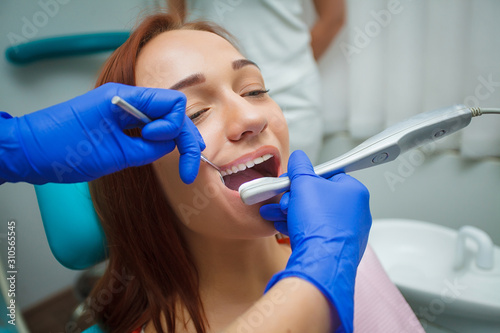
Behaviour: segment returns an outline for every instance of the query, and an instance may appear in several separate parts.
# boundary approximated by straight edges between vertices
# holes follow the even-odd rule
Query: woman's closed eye
[[[269,92],[269,89],[266,90],[260,89],[256,90],[253,90],[249,92],[242,95],[244,97],[262,97]]]
[[[265,96],[269,91],[269,89],[266,90],[262,89],[257,89],[241,95],[242,97],[261,98]],[[202,118],[201,117],[211,108],[204,108],[191,114],[189,117],[193,122],[198,121]]]
[[[203,114],[209,110],[209,108],[205,108],[201,110],[200,110],[196,112],[195,112],[189,116],[189,117],[193,122],[203,115]]]

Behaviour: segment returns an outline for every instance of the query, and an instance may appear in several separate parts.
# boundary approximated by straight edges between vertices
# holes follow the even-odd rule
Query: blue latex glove
[[[3,112],[0,118],[0,183],[22,181],[34,184],[43,184],[48,182],[63,183],[71,183],[89,181],[125,168],[148,164],[170,152],[177,146],[180,153],[179,171],[181,179],[186,183],[192,183],[197,175],[200,162],[200,153],[205,147],[200,134],[194,125],[185,114],[186,97],[180,92],[171,90],[136,87],[113,83],[108,83],[74,99],[18,118],[11,118]],[[110,102],[116,94],[155,120],[146,125]],[[131,137],[125,134],[122,129],[142,127],[142,137]]]
[[[334,176],[329,180],[317,176],[307,156],[301,151],[296,151],[291,155],[288,165],[288,176],[291,181],[290,191],[285,193],[278,204],[270,204],[262,206],[260,211],[263,218],[273,221],[278,230],[289,235],[292,249],[292,253],[285,270],[275,274],[267,286],[266,291],[283,278],[294,276],[302,278],[314,284],[326,297],[335,308],[342,324],[336,332],[353,332],[354,287],[357,268],[366,247],[372,219],[369,208],[369,192],[360,182],[349,176],[342,173]]]

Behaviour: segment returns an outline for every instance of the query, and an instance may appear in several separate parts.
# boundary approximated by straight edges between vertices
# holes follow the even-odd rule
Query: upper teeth
[[[232,166],[233,167],[226,169],[228,170],[221,171],[221,175],[224,176],[229,175],[245,170],[245,169],[254,167],[257,164],[259,164],[269,159],[274,156],[271,154],[265,154],[264,156],[258,157],[253,160],[250,160],[244,163]]]

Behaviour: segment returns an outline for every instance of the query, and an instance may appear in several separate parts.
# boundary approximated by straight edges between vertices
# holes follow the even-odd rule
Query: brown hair
[[[156,331],[162,332],[160,317],[164,314],[168,332],[175,332],[176,318],[182,318],[182,314],[178,315],[180,304],[185,308],[197,332],[205,332],[206,320],[198,288],[198,274],[191,255],[178,227],[178,219],[165,197],[150,164],[139,167],[131,168],[100,178],[90,183],[90,189],[94,205],[101,221],[107,239],[109,255],[109,263],[105,273],[92,292],[90,300],[90,309],[101,326],[109,332],[130,332],[152,319]],[[197,30],[211,32],[229,40],[228,34],[222,28],[206,22],[181,23],[178,17],[165,14],[157,14],[148,17],[139,25],[124,44],[114,52],[105,64],[96,83],[96,87],[111,81],[135,86],[135,67],[137,56],[145,44],[160,33],[172,30]],[[141,135],[138,129],[128,131],[130,135]]]

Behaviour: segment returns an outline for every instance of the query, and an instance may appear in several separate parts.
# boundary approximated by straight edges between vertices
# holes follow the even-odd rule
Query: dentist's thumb
[[[300,150],[295,150],[291,155],[288,162],[288,167],[287,174],[293,186],[293,180],[300,176],[311,176],[318,177],[314,171],[314,168],[309,158],[304,152]]]

